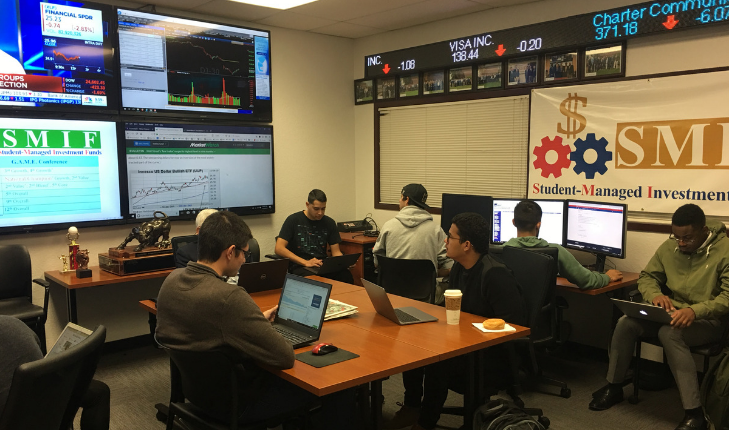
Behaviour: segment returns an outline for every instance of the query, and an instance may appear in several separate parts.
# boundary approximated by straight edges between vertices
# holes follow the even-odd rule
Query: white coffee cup
[[[460,321],[460,315],[462,296],[462,291],[453,289],[449,289],[444,292],[445,304],[446,310],[447,324],[452,325],[458,325]]]

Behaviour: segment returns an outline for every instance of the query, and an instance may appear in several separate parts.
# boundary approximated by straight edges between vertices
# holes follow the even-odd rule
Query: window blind
[[[383,108],[379,109],[380,121],[379,149],[380,153],[380,177],[379,202],[385,204],[397,204],[403,186],[410,183],[422,183],[429,192],[428,203],[431,207],[441,207],[442,193],[485,195],[496,197],[525,198],[527,185],[529,96],[521,96],[438,104]]]

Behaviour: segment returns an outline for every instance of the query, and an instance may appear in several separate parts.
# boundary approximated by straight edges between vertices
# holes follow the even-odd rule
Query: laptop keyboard
[[[403,323],[419,321],[419,319],[399,309],[394,309],[399,321]]]
[[[306,342],[307,338],[296,333],[291,332],[281,327],[276,325],[277,326],[273,326],[274,329],[293,345],[301,343]]]

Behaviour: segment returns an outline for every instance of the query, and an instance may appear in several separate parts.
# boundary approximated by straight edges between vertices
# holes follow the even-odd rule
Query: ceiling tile
[[[304,31],[335,24],[337,21],[330,20],[316,17],[297,14],[289,11],[284,11],[258,21],[256,22],[266,25]]]
[[[207,14],[230,18],[238,19],[249,22],[266,18],[281,12],[280,10],[252,5],[226,0],[214,0],[201,6],[192,8],[191,10]]]
[[[210,2],[212,0],[147,0],[147,4],[154,4],[155,6],[175,8],[175,9],[186,10],[203,5]],[[144,11],[148,11],[146,8]]]
[[[334,24],[310,30],[313,31],[312,32],[348,38],[357,38],[364,37],[380,33],[386,31],[381,29],[363,26],[343,22],[339,22]]]
[[[347,21],[356,18],[376,13],[394,9],[422,2],[424,0],[320,0],[300,6],[289,10],[298,14],[307,15],[337,21]]]
[[[428,0],[412,6],[408,6],[355,19],[348,20],[349,23],[365,26],[379,28],[385,28],[389,30],[394,30],[467,14],[488,9],[490,6],[466,0]]]

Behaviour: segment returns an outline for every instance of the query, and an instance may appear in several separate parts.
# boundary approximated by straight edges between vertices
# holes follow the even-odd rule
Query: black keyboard
[[[395,309],[396,316],[397,316],[399,321],[402,323],[419,321],[419,319],[399,309]]]
[[[291,332],[279,326],[274,326],[274,329],[293,345],[305,342],[306,338],[296,333]]]

